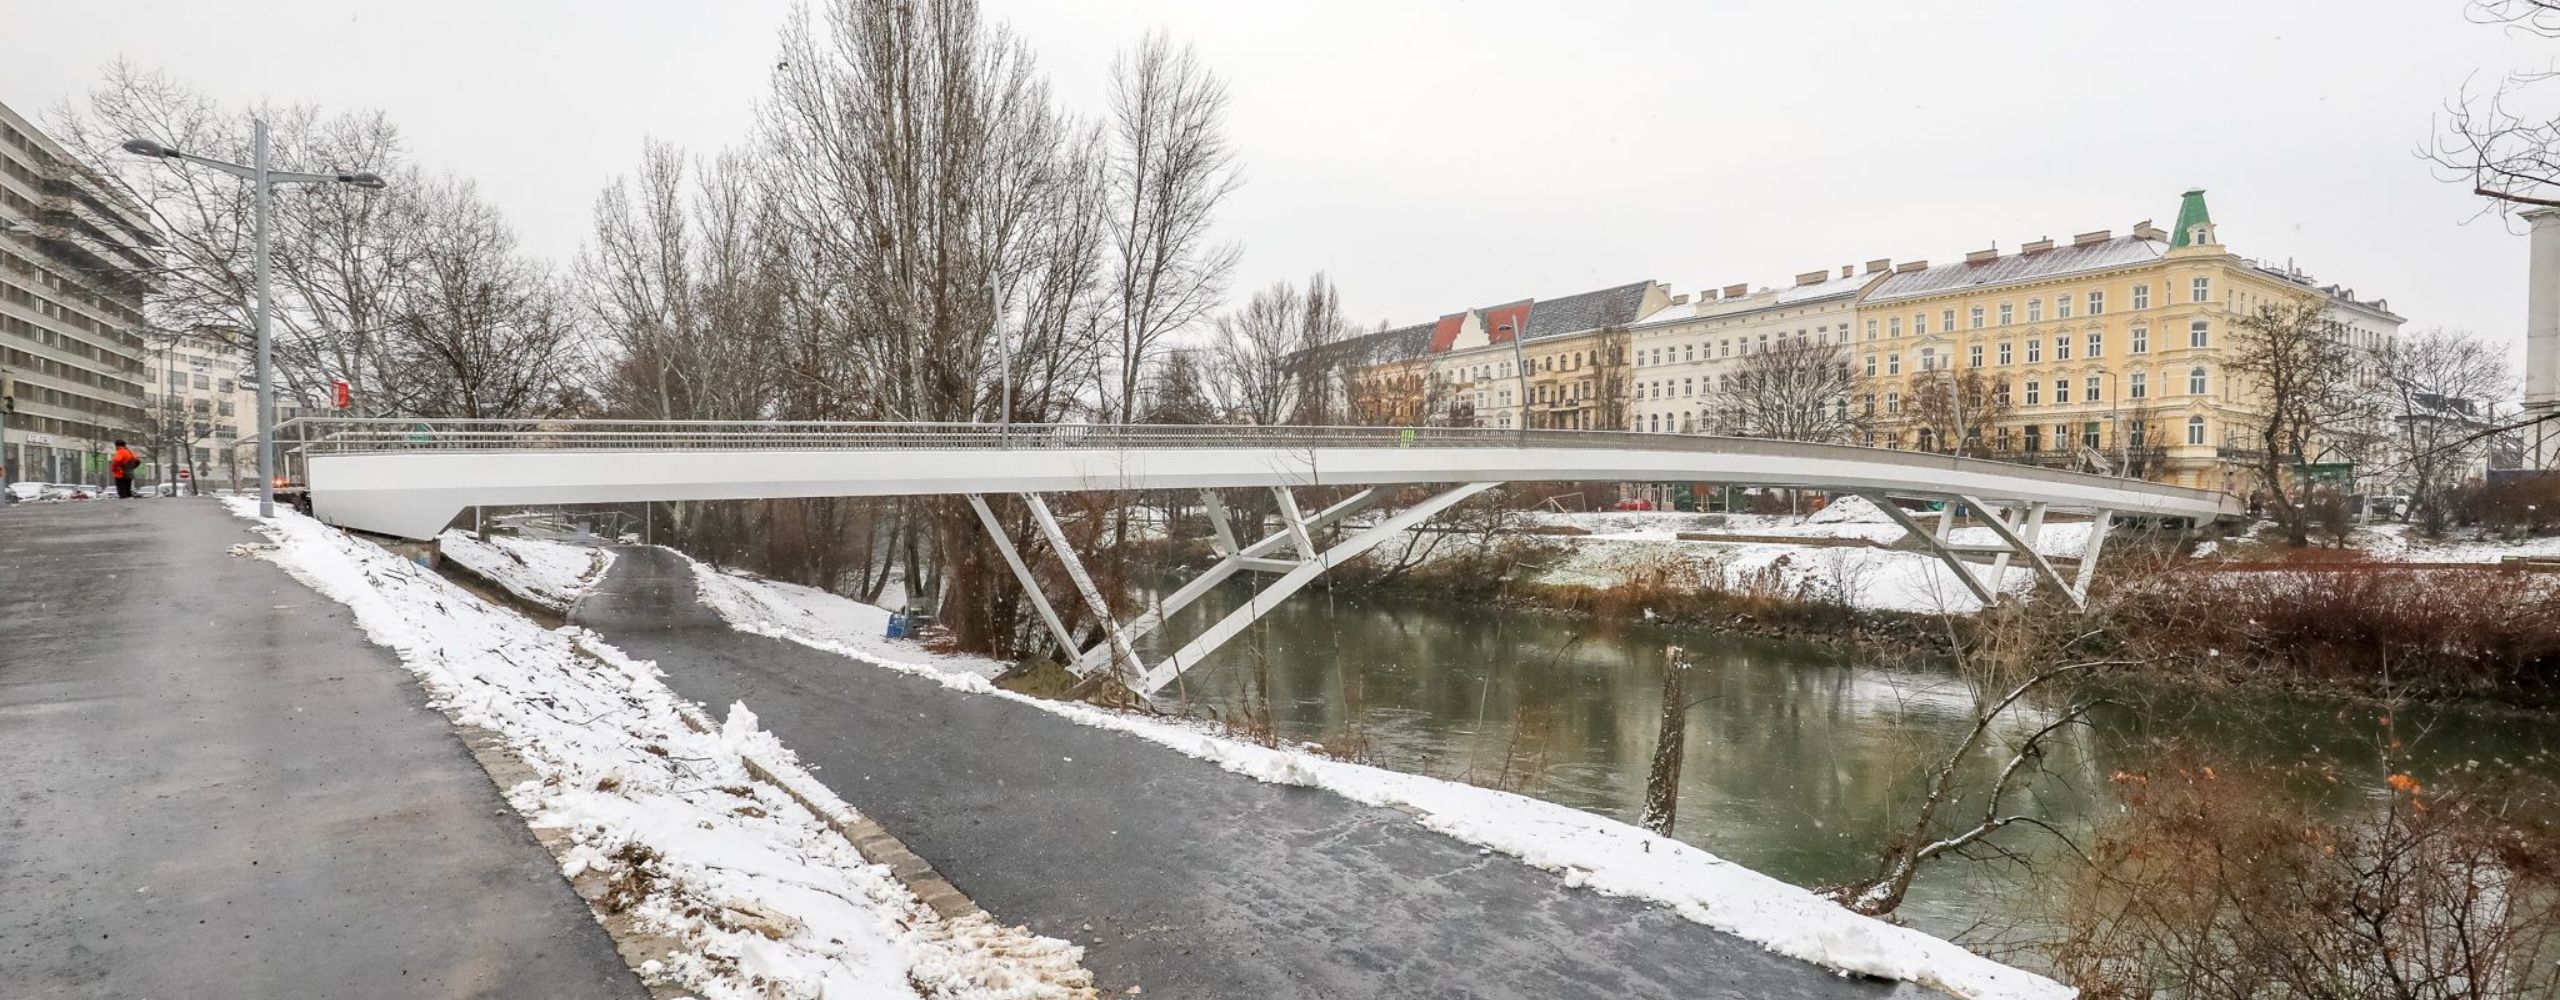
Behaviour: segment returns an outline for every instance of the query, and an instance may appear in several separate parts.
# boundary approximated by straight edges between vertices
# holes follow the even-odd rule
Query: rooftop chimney
[[[2049,236],[2025,244],[2020,251],[2025,255],[2037,254],[2051,250],[2054,246],[2053,240]]]
[[[2148,240],[2162,240],[2166,239],[2166,233],[2155,226],[2151,220],[2147,219],[2134,224],[2131,231],[2135,237]]]
[[[1840,270],[1840,278],[1847,279],[1853,277],[1855,272],[1854,265],[1843,265]]]
[[[2076,234],[2073,238],[2073,246],[2080,246],[2106,242],[2112,238],[2112,230],[2101,230]]]
[[[1866,273],[1871,274],[1892,270],[1893,266],[1890,258],[1879,258],[1866,262],[1865,269]]]
[[[1671,304],[1675,306],[1687,305],[1690,301],[1690,295],[1683,293],[1672,297]]]
[[[1729,285],[1724,287],[1723,292],[1724,297],[1728,299],[1740,297],[1750,294],[1748,282]]]
[[[1825,270],[1816,270],[1798,274],[1795,278],[1796,286],[1802,286],[1816,284],[1827,280],[1829,272]]]
[[[1982,250],[1968,252],[1965,257],[1966,263],[1978,263],[1996,259],[1999,255],[1999,251],[1994,247]]]
[[[1922,259],[1904,262],[1895,268],[1896,273],[1905,273],[1925,270],[1929,265],[1928,260]]]
[[[1711,302],[1720,299],[1720,290],[1711,288],[1701,292],[1698,297],[1700,302]]]

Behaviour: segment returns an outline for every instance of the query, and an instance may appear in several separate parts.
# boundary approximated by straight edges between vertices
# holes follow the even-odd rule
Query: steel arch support
[[[1242,570],[1284,573],[1296,568],[1298,562],[1274,560],[1266,557],[1293,542],[1296,533],[1286,528],[1241,548],[1234,548],[1235,536],[1225,507],[1213,491],[1202,491],[1213,527],[1212,545],[1223,553],[1221,560],[1137,617],[1121,630],[1131,644],[1156,630],[1172,615],[1181,611]],[[1328,507],[1303,524],[1308,530],[1320,530],[1371,506],[1382,494],[1372,487]],[[1077,659],[1077,672],[1088,673],[1105,665],[1112,651],[1106,646],[1098,646]]]
[[[1962,554],[1949,546],[1948,537],[1952,524],[1954,502],[1950,501],[1941,510],[1934,530],[1922,526],[1886,494],[1861,494],[1903,528],[1908,536],[1919,540],[1935,555],[1956,572],[1960,580],[1986,608],[1995,604],[1999,580],[1996,575],[1987,584],[1977,573],[1976,567],[1962,558]]]
[[[1500,484],[1481,481],[1458,486],[1405,509],[1359,531],[1274,580],[1245,603],[1144,674],[1136,688],[1141,695],[1151,695],[1224,644],[1330,568],[1362,554],[1401,533],[1458,504]]]
[[[2058,591],[2076,607],[2085,607],[2084,592],[2062,576],[2049,560],[2035,548],[2047,511],[2047,504],[2029,503],[2022,518],[2013,523],[2005,513],[1983,507],[1977,499],[1968,496],[1963,500],[1985,514],[1985,523],[2010,551],[1997,557],[1994,565],[2003,575],[2012,554],[2026,561],[2040,582]],[[2093,529],[2093,534],[2103,533],[2102,525]]]
[[[1105,633],[1103,648],[1114,654],[1131,677],[1143,670],[1143,666],[1120,627],[1103,595],[1073,550],[1072,545],[1042,497],[1035,493],[1026,493],[1023,498],[1051,548]]]
[[[1074,639],[1042,592],[1040,584],[1008,536],[1001,523],[980,494],[967,494],[966,498],[979,517],[992,540],[1057,642],[1062,660],[1073,666],[1077,661],[1077,649]]]

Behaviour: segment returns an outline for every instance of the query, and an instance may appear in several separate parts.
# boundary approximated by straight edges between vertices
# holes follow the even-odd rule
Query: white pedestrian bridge
[[[278,439],[299,454],[317,517],[339,526],[396,537],[429,539],[470,507],[776,498],[958,495],[969,499],[1078,674],[1108,673],[1142,694],[1156,691],[1320,574],[1494,486],[1511,482],[1682,482],[1803,489],[1867,496],[1895,518],[1919,545],[1943,559],[1985,604],[1993,603],[2013,561],[2066,600],[2082,601],[2109,523],[2119,518],[2196,524],[2239,515],[2241,503],[2224,493],[1973,458],[1768,439],[1608,432],[1425,428],[759,422],[443,420],[308,418],[280,426]],[[1220,562],[1128,622],[1116,622],[1041,495],[1051,492],[1200,490]],[[1015,493],[1103,628],[1090,649],[1066,628],[985,496]],[[1239,571],[1274,575],[1250,601],[1158,663],[1142,663],[1131,643]],[[2065,577],[2033,545],[2049,511],[2085,512],[2096,519],[2075,574]],[[1232,522],[1218,491],[1271,490],[1279,513],[1275,530]],[[1950,538],[1959,507],[1999,538],[1997,544],[1959,544]],[[1303,511],[1296,490],[1351,491],[1320,510]],[[1932,501],[1934,512],[1906,511],[1893,498]]]

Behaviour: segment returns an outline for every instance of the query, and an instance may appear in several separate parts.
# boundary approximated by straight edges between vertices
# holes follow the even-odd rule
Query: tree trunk
[[[1672,833],[1676,820],[1682,764],[1685,754],[1685,736],[1687,711],[1686,682],[1691,663],[1680,646],[1668,647],[1662,693],[1662,707],[1656,745],[1648,773],[1645,805],[1640,824],[1646,830],[1667,836]]]

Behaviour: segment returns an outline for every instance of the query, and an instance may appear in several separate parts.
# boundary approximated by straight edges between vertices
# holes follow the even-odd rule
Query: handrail
[[[278,425],[278,438],[310,456],[449,452],[938,449],[1037,450],[1086,449],[1517,448],[1530,446],[1755,455],[1777,458],[1850,460],[1945,472],[1970,472],[2073,485],[2099,485],[2210,502],[2225,496],[2219,491],[2080,473],[1988,458],[1765,438],[1594,431],[1432,427],[1221,425],[910,423],[875,421],[558,420],[303,417]]]

